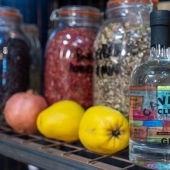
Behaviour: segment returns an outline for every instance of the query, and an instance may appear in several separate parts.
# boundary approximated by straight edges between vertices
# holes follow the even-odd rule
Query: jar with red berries
[[[93,74],[93,45],[101,20],[101,14],[99,10],[95,8],[91,7],[83,6],[67,6],[53,11],[51,15],[50,20],[58,22],[48,41],[46,48],[45,80],[44,94],[49,104],[50,105],[58,101],[65,100],[72,100],[77,102],[83,106],[86,109],[92,105],[92,96],[93,84],[92,80]]]

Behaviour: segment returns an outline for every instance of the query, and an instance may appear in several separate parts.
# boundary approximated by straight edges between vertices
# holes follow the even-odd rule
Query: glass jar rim
[[[19,18],[20,18],[21,20],[22,16],[19,10],[13,7],[4,6],[0,6],[0,16],[5,16]]]
[[[85,6],[64,6],[58,9],[53,10],[52,15],[51,13],[50,20],[53,21],[58,20],[62,18],[63,19],[70,19],[74,18],[74,19],[82,17],[87,17],[85,18],[89,17],[89,18],[91,17],[95,19],[100,19],[102,15],[99,9],[93,7]]]
[[[34,24],[25,24],[25,23],[21,25],[21,27],[24,32],[31,33],[35,33],[36,34],[37,33],[38,35],[39,30],[38,32],[38,27]]]
[[[158,4],[158,0],[111,0],[107,3],[107,7],[110,8],[111,8],[118,5],[125,4],[135,3],[144,4],[150,4],[154,3],[152,4],[157,5]]]

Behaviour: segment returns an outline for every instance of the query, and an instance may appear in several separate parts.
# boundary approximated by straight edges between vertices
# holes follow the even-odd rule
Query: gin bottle
[[[129,113],[130,131],[130,144],[129,157],[132,162],[140,166],[150,168],[148,169],[169,170],[170,168],[170,60],[168,50],[170,46],[170,11],[164,10],[159,10],[151,13],[150,17],[151,35],[151,51],[149,59],[145,62],[135,68],[132,74],[130,82],[130,109]]]

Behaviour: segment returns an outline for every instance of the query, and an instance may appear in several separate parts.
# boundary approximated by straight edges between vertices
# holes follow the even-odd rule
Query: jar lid
[[[0,6],[0,16],[7,16],[12,17],[21,18],[22,16],[18,9],[12,7]]]
[[[92,17],[98,19],[102,18],[101,17],[101,14],[99,9],[93,7],[85,6],[65,6],[63,7],[62,7],[53,11],[50,17],[50,20],[53,21],[63,18],[62,19],[78,18],[83,17]]]
[[[158,4],[158,0],[110,0],[107,5],[109,8],[114,6],[122,4],[135,3],[136,3],[151,4],[152,2],[155,6],[156,5]]]
[[[34,24],[22,24],[21,29],[22,27],[22,30],[26,33],[34,34],[38,34],[38,27]]]

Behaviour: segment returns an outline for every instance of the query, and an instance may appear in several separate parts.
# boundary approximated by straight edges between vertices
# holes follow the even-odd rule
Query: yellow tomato
[[[79,139],[78,134],[79,125],[82,117],[85,111],[79,104],[73,101],[72,101],[66,100],[68,101],[61,101],[54,104],[45,110],[38,116],[37,123],[38,130],[45,136],[49,138],[61,140],[70,142],[75,141]]]
[[[94,106],[87,110],[84,115],[81,121],[79,131],[79,136],[80,140],[85,147],[90,150],[97,153],[108,154],[112,154],[121,150],[122,150],[128,146],[129,140],[129,124],[127,120],[122,114],[115,110],[111,108],[104,106]]]

